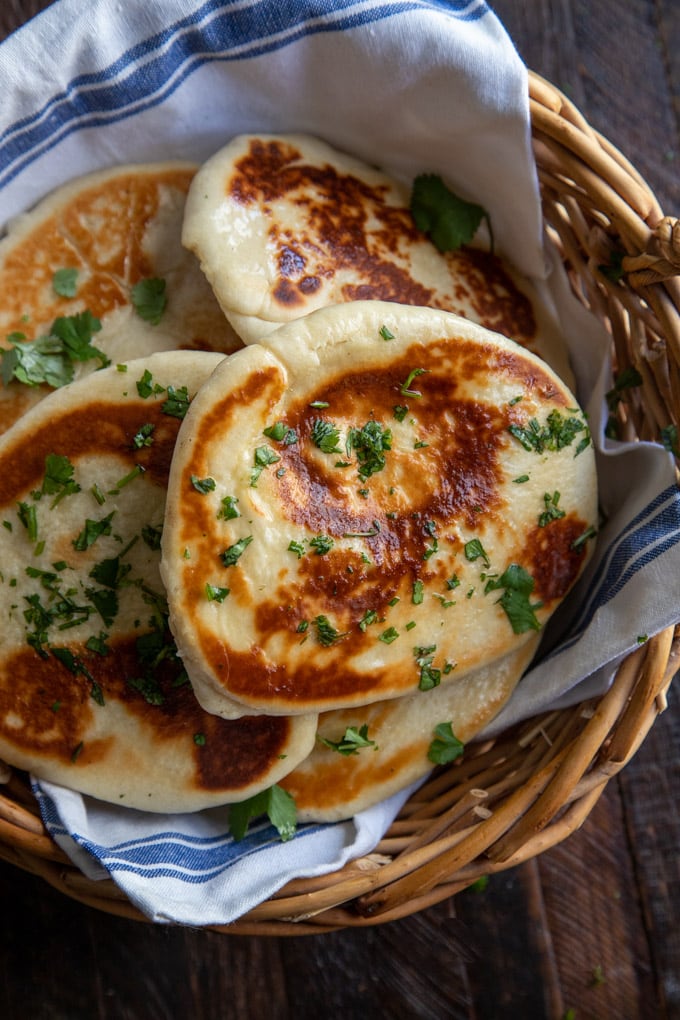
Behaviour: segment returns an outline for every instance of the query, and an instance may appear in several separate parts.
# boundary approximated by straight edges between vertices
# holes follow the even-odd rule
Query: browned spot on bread
[[[4,297],[0,321],[3,335],[17,330],[32,339],[56,318],[86,308],[98,318],[129,302],[129,287],[154,271],[144,250],[145,231],[159,209],[161,188],[177,189],[184,197],[194,174],[191,170],[175,168],[151,174],[129,172],[86,187],[61,210],[44,220],[7,255],[0,269],[0,291]],[[79,269],[77,300],[66,300],[55,293],[52,286],[53,273],[62,266]]]
[[[0,684],[0,729],[3,739],[16,744],[23,753],[84,767],[104,763],[115,737],[91,738],[96,713],[106,713],[112,702],[119,702],[141,723],[149,754],[169,743],[188,750],[192,749],[195,765],[194,786],[200,790],[238,790],[263,776],[282,751],[289,733],[288,719],[259,716],[228,721],[202,711],[187,681],[177,686],[178,666],[169,660],[154,671],[160,703],[152,704],[129,682],[143,676],[148,667],[140,660],[134,639],[112,641],[110,653],[104,657],[75,644],[69,648],[84,669],[75,674],[49,653],[44,659],[29,647],[14,653],[5,664],[5,676],[13,679]],[[99,685],[105,704],[97,704],[91,695],[93,681]],[[195,733],[206,739],[195,744]]]
[[[17,494],[39,486],[44,475],[46,454],[66,452],[74,465],[80,456],[99,454],[117,455],[128,464],[132,459],[143,467],[147,478],[160,486],[166,486],[180,420],[161,412],[162,401],[151,399],[144,403],[131,397],[129,405],[120,403],[94,402],[62,413],[37,427],[27,435],[21,433],[15,442],[5,448],[0,458],[0,505],[13,504]],[[152,446],[135,450],[132,439],[146,422],[155,425]]]

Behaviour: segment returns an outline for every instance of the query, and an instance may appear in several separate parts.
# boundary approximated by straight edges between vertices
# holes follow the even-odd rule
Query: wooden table
[[[495,1020],[502,1017],[592,1020],[651,1020],[680,1017],[680,707],[676,683],[667,709],[630,765],[610,785],[581,830],[563,844],[515,870],[494,876],[484,892],[468,891],[417,916],[385,926],[303,938],[230,937],[203,931],[156,927],[106,916],[61,896],[40,880],[3,864],[0,868],[0,894],[4,917],[0,932],[0,1018],[34,1017],[38,1020],[205,1018],[370,1017]],[[666,213],[680,213],[680,4],[675,0],[497,0],[493,4],[528,65],[564,89],[591,122],[634,162],[655,190]],[[4,0],[0,12],[0,38],[48,4],[49,0]]]

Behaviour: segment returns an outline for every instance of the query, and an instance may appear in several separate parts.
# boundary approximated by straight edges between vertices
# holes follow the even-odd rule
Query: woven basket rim
[[[665,696],[680,659],[680,608],[677,623],[646,641],[622,662],[608,691],[602,697],[525,721],[491,740],[470,746],[459,763],[440,769],[410,798],[374,852],[321,879],[296,879],[231,925],[212,928],[229,934],[298,935],[385,923],[422,910],[468,887],[483,876],[510,868],[558,844],[583,823],[609,782],[632,758],[666,704]],[[577,297],[609,328],[617,367],[637,366],[644,383],[616,409],[622,436],[659,441],[661,430],[677,424],[680,403],[680,232],[677,222],[665,217],[654,194],[634,166],[610,142],[591,127],[575,105],[549,81],[529,71],[529,90],[532,131],[547,233],[560,252]],[[109,914],[148,921],[110,879],[96,882],[86,878],[47,834],[25,774],[9,768],[6,784],[0,788],[0,858],[43,879],[68,896]],[[607,265],[617,265],[617,274],[606,272]]]

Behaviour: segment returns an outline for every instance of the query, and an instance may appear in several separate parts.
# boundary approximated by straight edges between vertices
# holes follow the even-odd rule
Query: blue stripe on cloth
[[[162,103],[196,68],[213,61],[224,62],[254,57],[289,45],[302,37],[322,32],[336,32],[417,10],[433,10],[459,20],[477,20],[490,11],[483,0],[404,0],[395,3],[382,0],[334,0],[332,8],[326,0],[286,0],[276,5],[257,0],[245,5],[240,2],[219,5],[209,2],[192,14],[131,48],[113,63],[97,72],[75,77],[64,91],[54,96],[33,115],[17,121],[0,136],[0,187],[6,184],[28,165],[70,134],[85,127],[96,127],[121,120]]]
[[[211,838],[196,839],[184,833],[164,832],[136,841],[129,841],[109,847],[92,841],[76,833],[71,834],[73,839],[91,854],[112,874],[118,872],[138,874],[148,879],[167,877],[193,885],[202,884],[227,871],[241,860],[267,847],[281,843],[277,831],[266,821],[251,828],[243,839],[237,842],[225,834]],[[302,840],[329,826],[308,824],[298,828],[294,840]]]
[[[174,829],[130,839],[109,845],[105,845],[64,827],[53,800],[42,788],[38,782],[33,782],[33,790],[39,804],[43,821],[52,837],[68,835],[79,846],[86,850],[111,874],[118,872],[140,875],[150,879],[168,877],[193,885],[209,882],[216,876],[227,871],[239,861],[266,847],[280,844],[280,839],[276,830],[267,820],[252,824],[243,839],[237,842],[225,831],[211,836],[198,836]],[[298,826],[294,840],[303,840],[331,826],[311,823]]]
[[[680,543],[680,493],[674,485],[662,492],[635,517],[616,537],[602,557],[594,574],[588,581],[589,595],[570,628],[569,638],[561,643],[547,658],[551,658],[575,644],[587,629],[597,611],[617,596],[640,570]]]

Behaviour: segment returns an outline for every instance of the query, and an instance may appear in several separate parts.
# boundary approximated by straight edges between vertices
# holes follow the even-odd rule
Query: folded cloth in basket
[[[562,699],[576,700],[604,689],[615,663],[644,635],[670,624],[675,613],[665,597],[680,568],[680,509],[670,459],[660,448],[642,443],[630,451],[603,438],[602,402],[609,378],[606,337],[569,295],[560,268],[547,265],[541,242],[540,204],[531,152],[526,72],[502,26],[482,0],[338,0],[300,3],[130,0],[123,15],[115,0],[62,0],[5,42],[0,50],[4,99],[0,119],[0,222],[10,218],[69,177],[113,163],[174,158],[204,159],[234,134],[245,131],[310,132],[409,181],[419,172],[445,173],[454,188],[483,205],[490,215],[498,247],[543,287],[547,303],[554,302],[573,347],[581,403],[588,403],[594,440],[598,443],[604,510],[611,515],[594,560],[549,655],[522,683],[496,725],[527,717]],[[344,823],[302,827],[292,840],[282,844],[264,822],[237,845],[226,834],[226,810],[167,818],[111,807],[48,784],[34,784],[47,828],[89,877],[111,876],[142,911],[157,921],[192,924],[229,923],[295,877],[325,874],[374,849],[409,791]],[[640,479],[640,487],[629,492],[629,478]]]

